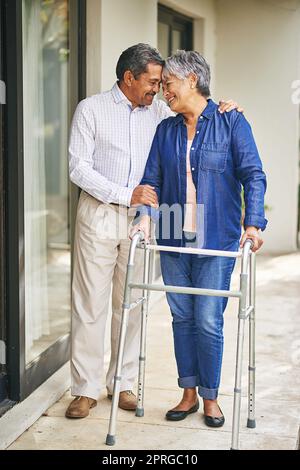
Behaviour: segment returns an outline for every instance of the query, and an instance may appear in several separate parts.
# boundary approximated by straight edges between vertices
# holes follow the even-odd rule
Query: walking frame
[[[242,364],[245,322],[249,318],[249,356],[248,379],[248,413],[247,428],[256,428],[255,415],[255,285],[256,269],[255,253],[251,251],[253,240],[247,239],[241,251],[237,252],[179,247],[160,246],[144,243],[144,233],[140,231],[134,234],[131,242],[127,267],[119,344],[108,434],[106,438],[106,444],[110,446],[114,445],[116,441],[116,432],[117,414],[121,382],[122,364],[128,319],[131,310],[141,303],[141,329],[138,386],[138,402],[136,410],[136,417],[144,417],[144,393],[146,350],[146,332],[149,297],[149,291],[160,291],[209,296],[234,297],[239,299],[237,341],[232,430],[231,449],[236,451],[239,447],[239,438],[241,395]],[[223,257],[242,258],[240,277],[240,287],[238,291],[228,290],[219,290],[165,285],[149,284],[150,271],[153,273],[155,251],[164,251]],[[136,248],[144,248],[144,272],[142,284],[132,283]],[[131,289],[142,289],[142,297],[131,303]],[[150,252],[153,256],[150,264]]]

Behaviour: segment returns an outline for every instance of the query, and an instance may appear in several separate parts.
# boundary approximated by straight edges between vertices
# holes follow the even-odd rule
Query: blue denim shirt
[[[236,247],[241,235],[241,186],[244,188],[245,211],[244,226],[256,226],[264,231],[267,221],[264,216],[264,196],[266,188],[266,178],[250,126],[243,114],[236,111],[221,114],[216,103],[209,99],[206,107],[197,121],[196,133],[191,146],[190,158],[193,181],[196,189],[197,211],[197,246],[202,248],[226,250]],[[158,211],[148,206],[139,206],[137,212],[137,221],[140,215],[149,214],[156,223],[157,244],[173,246],[184,246],[182,232],[184,217],[184,207],[186,203],[186,185],[187,181],[186,166],[187,131],[182,114],[162,120],[156,131],[141,184],[148,184],[155,187],[160,207]],[[170,217],[166,208],[171,206],[176,209]],[[180,208],[180,214],[176,212]]]

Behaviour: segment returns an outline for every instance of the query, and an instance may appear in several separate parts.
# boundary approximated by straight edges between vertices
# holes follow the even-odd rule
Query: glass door
[[[8,242],[7,295],[8,300],[9,364],[9,386],[11,399],[18,401],[25,398],[69,359],[69,338],[71,311],[71,252],[74,212],[78,194],[69,182],[68,169],[68,137],[71,118],[78,101],[83,98],[83,87],[85,70],[78,57],[84,57],[85,15],[85,0],[9,0],[7,20],[9,35],[7,42],[10,52],[8,72],[13,79],[8,81],[9,114],[8,131],[8,162],[7,175],[9,191],[7,208],[8,218],[7,238]]]
[[[23,0],[23,109],[24,169],[25,289],[25,351],[26,365],[34,360],[60,338],[70,331],[70,288],[71,266],[69,212],[69,187],[67,150],[69,117],[68,118],[69,76],[69,0],[42,1],[38,0]]]

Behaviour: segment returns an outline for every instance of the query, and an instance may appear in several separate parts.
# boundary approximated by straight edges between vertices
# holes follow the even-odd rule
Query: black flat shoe
[[[223,426],[225,422],[225,418],[220,408],[219,406],[220,411],[221,411],[222,415],[221,417],[214,417],[206,415],[204,415],[205,423],[207,426],[212,427],[221,427]]]
[[[172,421],[179,421],[184,419],[190,414],[198,411],[199,407],[199,401],[197,401],[197,403],[187,411],[177,411],[169,410],[166,414],[166,419]]]

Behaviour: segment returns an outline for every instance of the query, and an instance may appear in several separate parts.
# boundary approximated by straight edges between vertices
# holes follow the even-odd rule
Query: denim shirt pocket
[[[228,143],[204,142],[200,148],[200,166],[202,170],[207,170],[219,173],[223,173],[225,171],[226,167],[228,152]]]

